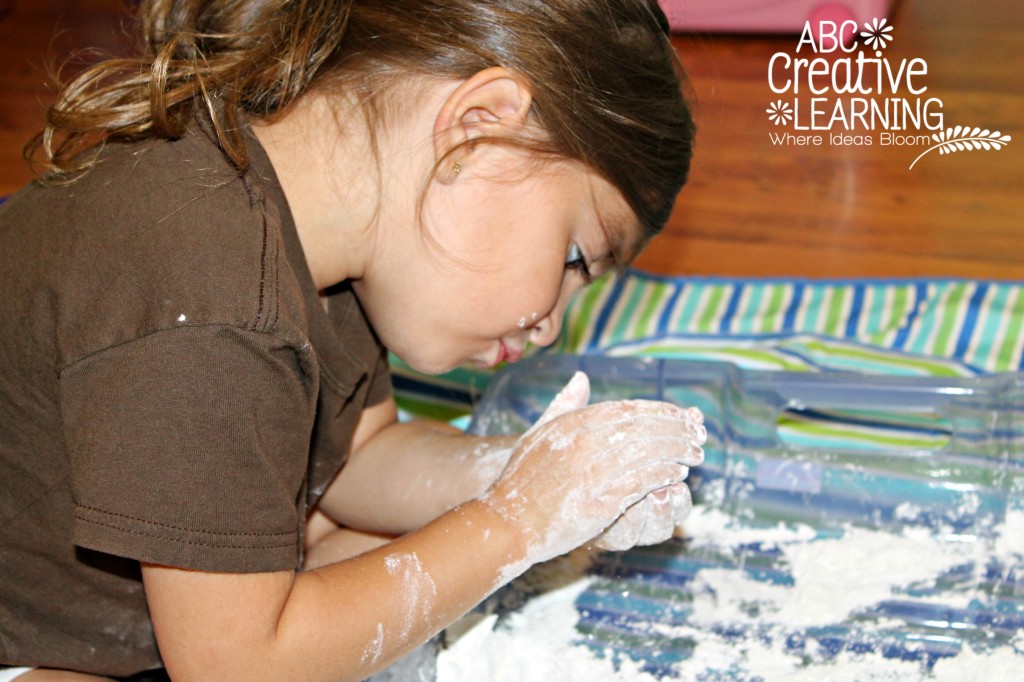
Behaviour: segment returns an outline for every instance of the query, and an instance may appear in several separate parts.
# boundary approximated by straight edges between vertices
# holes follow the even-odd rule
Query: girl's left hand
[[[674,535],[675,529],[689,514],[692,508],[692,502],[689,488],[684,484],[677,484],[649,494],[630,508],[594,542],[599,549],[614,551],[623,551],[636,546],[652,545],[666,541]]]

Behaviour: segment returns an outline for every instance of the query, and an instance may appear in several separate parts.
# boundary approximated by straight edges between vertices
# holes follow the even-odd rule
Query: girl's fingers
[[[646,513],[645,523],[636,545],[652,545],[666,541],[673,535],[675,526],[671,496],[666,488],[647,495],[644,501]]]
[[[488,495],[489,501],[527,534],[531,561],[547,560],[601,535],[598,545],[609,550],[665,541],[672,535],[677,517],[685,516],[689,506],[689,493],[678,491],[690,468],[703,462],[702,446],[707,436],[700,411],[657,401],[610,401],[587,406],[590,394],[587,376],[578,372],[552,401],[538,421],[517,443],[510,463]]]
[[[562,415],[576,410],[586,406],[589,401],[590,391],[589,378],[582,372],[576,372],[570,380],[549,404],[545,411],[529,431],[534,431],[554,419]]]
[[[643,499],[642,501],[628,509],[607,529],[599,537],[596,542],[598,548],[611,551],[623,551],[635,546],[643,530],[645,512]]]
[[[677,526],[683,522],[689,515],[692,510],[692,498],[690,490],[688,486],[684,484],[678,484],[671,487],[669,491],[673,516],[673,525]]]
[[[639,502],[630,507],[595,541],[598,548],[610,551],[623,551],[633,547],[657,544],[669,540],[673,535],[677,525],[690,511],[690,498],[688,488],[683,484],[677,484],[665,488],[661,488],[647,495]]]

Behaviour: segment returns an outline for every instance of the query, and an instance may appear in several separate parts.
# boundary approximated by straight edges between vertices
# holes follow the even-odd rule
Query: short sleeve
[[[75,509],[74,538],[79,546],[147,562],[207,571],[248,572],[294,569],[298,558],[299,511],[317,397],[317,373],[312,350],[273,336],[221,324],[163,330],[87,357],[60,372],[62,419],[68,452]]]

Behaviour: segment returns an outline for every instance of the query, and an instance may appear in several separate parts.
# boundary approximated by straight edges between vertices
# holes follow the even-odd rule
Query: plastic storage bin
[[[961,379],[892,377],[741,370],[727,363],[604,357],[539,356],[495,377],[477,408],[471,430],[480,434],[523,432],[574,372],[582,369],[590,376],[594,401],[617,399],[664,400],[703,410],[708,433],[705,464],[692,472],[695,500],[709,502],[737,516],[759,522],[800,521],[822,529],[850,524],[880,529],[922,525],[944,534],[985,536],[1005,519],[1008,504],[1024,505],[1024,375],[1016,374]]]
[[[576,370],[586,371],[591,380],[593,400],[654,399],[702,409],[708,432],[705,463],[690,473],[695,504],[722,511],[748,528],[811,527],[815,540],[840,537],[852,527],[888,533],[923,533],[941,543],[972,543],[974,560],[948,570],[933,581],[872,605],[847,621],[786,633],[784,646],[798,652],[874,652],[931,667],[940,658],[957,655],[965,648],[1019,647],[1024,629],[1024,554],[990,554],[1011,512],[1019,519],[1024,503],[1024,373],[971,378],[919,378],[743,370],[726,363],[630,358],[540,355],[496,375],[478,406],[470,430],[479,434],[518,433],[529,427]],[[577,603],[583,640],[598,651],[616,651],[646,662],[646,670],[669,679],[692,651],[684,636],[660,636],[661,626],[686,625],[700,571],[710,568],[731,570],[773,583],[792,582],[789,567],[775,547],[754,541],[740,548],[690,547],[683,541],[599,557],[591,571],[603,581],[582,595]],[[730,637],[762,637],[762,633],[723,622],[716,629]]]

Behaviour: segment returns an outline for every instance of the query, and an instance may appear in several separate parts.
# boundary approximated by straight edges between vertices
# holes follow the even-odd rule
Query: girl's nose
[[[555,342],[560,334],[565,306],[560,304],[546,316],[538,321],[531,327],[529,341],[533,344],[539,346],[548,346]]]
[[[581,288],[579,284],[566,286],[563,281],[563,285],[553,309],[544,317],[531,323],[529,339],[530,343],[539,346],[549,346],[557,340],[560,334],[565,313],[571,301]]]

